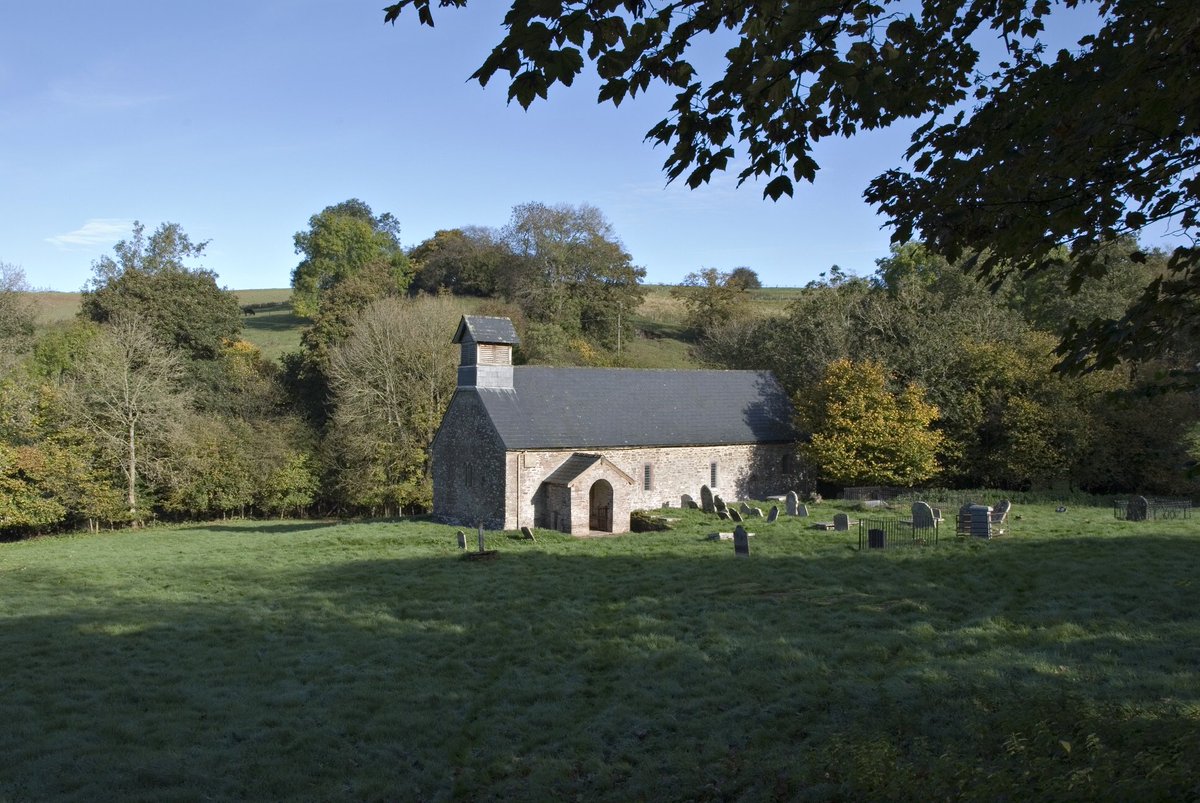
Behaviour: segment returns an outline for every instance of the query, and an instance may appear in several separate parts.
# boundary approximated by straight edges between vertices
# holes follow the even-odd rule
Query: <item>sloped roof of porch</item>
[[[635,482],[628,474],[599,454],[575,453],[553,472],[545,478],[544,482],[548,484],[568,486],[580,476],[598,463],[621,477],[631,484]]]

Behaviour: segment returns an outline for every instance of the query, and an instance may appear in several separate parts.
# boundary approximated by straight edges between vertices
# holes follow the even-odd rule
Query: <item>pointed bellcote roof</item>
[[[457,329],[452,342],[458,344],[465,342],[473,342],[483,344],[519,345],[519,338],[510,319],[503,317],[473,316],[463,316]]]

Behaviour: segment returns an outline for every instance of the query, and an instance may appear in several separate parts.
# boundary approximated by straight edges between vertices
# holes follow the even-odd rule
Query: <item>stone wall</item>
[[[801,484],[802,478],[797,474],[794,444],[742,445],[508,452],[506,459],[506,484],[518,493],[508,493],[504,510],[504,529],[515,529],[521,526],[552,526],[551,522],[538,521],[535,513],[547,509],[542,481],[576,452],[601,454],[633,479],[634,485],[614,482],[614,532],[629,531],[628,515],[631,510],[661,508],[665,502],[677,508],[684,493],[699,500],[700,487],[707,484],[727,501],[757,498],[780,494]],[[585,474],[572,490],[570,503],[573,511],[586,510],[591,477]],[[651,490],[644,490],[644,469],[648,463],[651,469]],[[710,470],[712,462],[717,464],[717,482],[712,486]],[[790,473],[784,473],[786,455]],[[571,528],[579,532],[577,519]]]
[[[436,520],[452,524],[474,526],[481,517],[486,529],[500,529],[505,526],[505,452],[477,394],[473,391],[460,389],[454,396],[432,445],[433,515]]]

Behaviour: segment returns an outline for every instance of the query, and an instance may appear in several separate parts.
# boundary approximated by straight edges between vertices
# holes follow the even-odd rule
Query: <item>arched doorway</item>
[[[589,494],[589,529],[594,531],[613,532],[612,521],[613,489],[609,482],[603,479],[598,479],[591,487]]]

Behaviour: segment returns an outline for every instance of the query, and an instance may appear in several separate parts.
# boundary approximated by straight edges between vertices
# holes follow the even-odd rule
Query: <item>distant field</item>
[[[266,359],[275,360],[288,352],[298,350],[303,329],[307,324],[306,320],[292,313],[290,289],[235,290],[241,304],[254,310],[254,315],[246,314],[243,319],[243,337],[258,347]]]
[[[79,310],[80,298],[80,293],[53,292],[49,291],[37,291],[29,294],[33,301],[36,311],[36,325],[43,327],[49,326],[72,319]]]
[[[699,366],[691,353],[693,343],[683,325],[686,313],[683,303],[671,295],[670,285],[647,285],[645,301],[637,310],[630,312],[630,319],[640,333],[630,342],[622,344],[622,364],[638,368],[693,368]],[[240,304],[254,308],[254,314],[245,314],[243,336],[258,347],[266,358],[273,360],[300,347],[300,336],[308,321],[292,313],[290,301],[291,290],[283,289],[235,290]],[[79,311],[80,293],[38,292],[31,294],[38,311],[37,323],[41,327],[55,326],[71,319]],[[765,288],[751,292],[752,309],[755,314],[774,314],[782,312],[786,304],[800,292],[797,288]],[[462,298],[464,312],[471,312],[487,300]]]
[[[787,800],[1192,800],[1200,787],[1199,520],[1117,522],[1108,508],[1017,506],[1012,534],[992,541],[942,539],[938,547],[858,553],[857,534],[815,532],[805,519],[757,520],[749,559],[704,535],[728,524],[697,511],[672,510],[676,531],[583,540],[539,529],[533,542],[512,533],[487,533],[498,559],[476,564],[460,559],[453,528],[420,521],[363,523],[243,521],[0,543],[0,712],[0,800]],[[827,504],[812,508],[818,520],[846,507]]]

